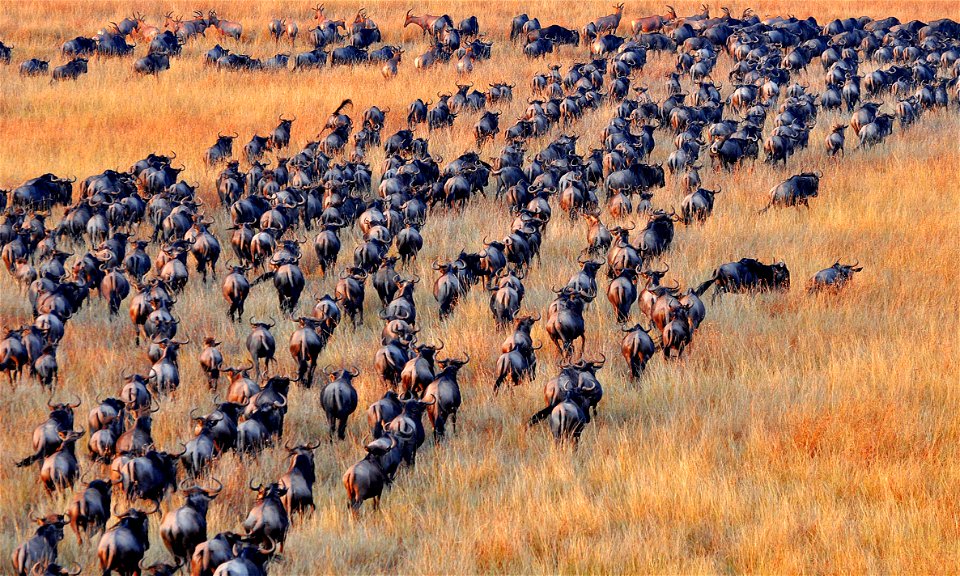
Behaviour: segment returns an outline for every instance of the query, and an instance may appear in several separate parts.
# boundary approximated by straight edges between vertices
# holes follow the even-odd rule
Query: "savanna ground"
[[[703,171],[706,187],[723,187],[714,216],[702,227],[681,228],[665,260],[684,286],[704,280],[719,264],[745,257],[785,259],[794,280],[790,293],[728,297],[708,308],[708,317],[682,361],[653,360],[640,384],[630,383],[619,352],[620,331],[602,294],[587,313],[587,355],[606,354],[600,417],[586,429],[579,451],[555,447],[546,427],[526,430],[522,421],[542,406],[542,387],[558,360],[555,350],[544,347],[538,380],[494,397],[492,370],[501,338],[492,328],[487,294],[477,288],[441,326],[429,284],[418,289],[423,341],[443,337],[449,353],[473,358],[460,379],[465,398],[456,435],[442,446],[425,445],[415,470],[403,472],[377,512],[365,509],[359,521],[350,518],[340,476],[361,454],[365,420],[354,416],[345,442],[325,443],[317,450],[316,514],[294,524],[283,556],[270,573],[684,572],[837,573],[952,573],[960,564],[960,485],[958,403],[958,116],[955,109],[928,113],[918,125],[869,151],[855,151],[852,133],[842,162],[825,158],[821,142],[832,122],[848,120],[847,114],[821,113],[809,149],[794,156],[786,169],[751,164],[728,175]],[[133,77],[131,60],[92,60],[89,73],[75,83],[19,78],[15,64],[0,68],[0,186],[7,188],[43,172],[84,177],[107,168],[123,169],[148,153],[175,150],[211,205],[215,172],[204,169],[200,156],[219,130],[240,132],[238,145],[273,128],[278,114],[295,115],[294,145],[311,138],[343,97],[354,99],[353,115],[373,104],[391,108],[384,136],[400,128],[408,102],[454,89],[453,64],[422,73],[413,68],[412,57],[425,49],[418,31],[399,28],[408,3],[366,3],[389,43],[403,42],[408,52],[398,77],[385,83],[376,67],[279,74],[215,72],[200,63],[213,38],[191,43],[159,79]],[[511,16],[521,12],[574,27],[611,9],[606,2],[419,3],[417,9],[462,18],[474,12],[494,45],[493,60],[480,63],[470,80],[480,87],[497,80],[516,84],[514,103],[503,107],[504,126],[523,112],[532,74],[587,58],[582,49],[564,48],[545,61],[529,61],[504,39]],[[0,544],[5,572],[11,549],[31,534],[30,511],[64,511],[73,493],[47,497],[35,481],[36,469],[14,469],[12,460],[29,452],[31,429],[45,418],[46,394],[27,378],[0,402]],[[139,9],[156,25],[168,9],[188,16],[196,2],[6,2],[0,11],[0,38],[15,47],[15,63],[34,56],[60,63],[57,46]],[[148,370],[145,351],[134,346],[129,318],[108,319],[103,303],[93,302],[70,322],[59,354],[62,390],[82,396],[77,428],[98,394],[119,392],[121,369]],[[172,449],[189,438],[187,411],[212,402],[195,358],[204,335],[220,337],[228,364],[244,364],[247,326],[228,323],[218,285],[193,278],[175,309],[192,344],[183,353],[181,391],[154,419],[157,444]],[[431,260],[507,233],[511,218],[491,199],[479,200],[457,216],[432,215],[424,231],[426,246],[413,271],[432,282]],[[238,528],[254,500],[246,480],[275,480],[285,469],[285,450],[275,447],[249,463],[229,454],[211,468],[227,487],[209,513],[209,533]],[[545,311],[554,285],[572,275],[586,228],[555,213],[544,242],[543,262],[529,275],[524,309]],[[383,393],[371,372],[380,330],[373,291],[367,291],[366,325],[354,332],[343,323],[321,358],[321,364],[358,364],[361,410]],[[863,13],[910,18],[958,17],[956,3],[767,2],[753,5],[759,14],[815,15],[820,21]],[[202,2],[246,26],[244,51],[262,58],[279,51],[265,34],[271,16],[296,18],[303,35],[313,14],[306,2]],[[788,209],[756,215],[772,185],[800,170],[823,170],[821,192],[809,211]],[[285,437],[302,441],[326,436],[317,388],[292,390]],[[805,280],[840,257],[860,260],[865,269],[841,295],[812,297],[803,289]],[[430,138],[431,151],[449,160],[473,146],[470,129],[478,116],[469,114]],[[29,322],[30,307],[8,274],[0,275],[0,326]],[[580,135],[580,152],[593,145],[614,110],[606,105],[566,131]],[[310,247],[302,263],[309,282],[299,309],[310,310],[310,294],[332,292],[336,276],[320,278]],[[85,574],[98,571],[93,544],[80,546],[71,533],[59,548],[63,563],[82,562]],[[656,99],[664,96],[663,73],[673,65],[672,56],[652,56],[640,77]],[[280,317],[270,283],[253,290],[246,317]],[[282,320],[275,330],[282,373],[295,368],[285,346],[294,324]],[[663,11],[660,3],[628,1],[624,19]],[[653,201],[659,206],[679,205],[682,195],[670,179]],[[153,519],[147,562],[168,558]],[[328,15],[350,17],[359,4],[326,2]],[[663,161],[672,148],[669,135],[658,133],[654,161]],[[216,211],[217,230],[228,256],[227,213]],[[349,262],[358,232],[347,231],[340,263]],[[823,87],[817,62],[807,78],[815,91]],[[699,3],[676,2],[678,13],[691,14]],[[165,500],[164,511],[181,504],[179,493]],[[378,175],[382,150],[369,158]],[[730,61],[724,55],[717,69],[723,77]],[[77,446],[87,468],[85,438]],[[747,3],[730,4],[737,15]]]

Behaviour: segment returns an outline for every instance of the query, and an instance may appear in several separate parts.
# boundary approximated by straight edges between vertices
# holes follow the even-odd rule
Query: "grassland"
[[[960,486],[958,394],[958,114],[955,110],[931,112],[916,126],[870,151],[850,151],[843,161],[827,161],[820,145],[828,127],[844,114],[821,113],[808,150],[792,158],[786,170],[758,164],[729,174],[704,173],[706,186],[723,186],[715,214],[703,227],[681,228],[666,261],[684,286],[702,280],[719,264],[744,257],[785,259],[795,279],[789,294],[727,298],[713,307],[683,362],[652,361],[641,384],[630,384],[619,356],[619,332],[606,301],[588,309],[588,353],[611,359],[600,374],[606,393],[597,422],[587,429],[579,452],[556,447],[545,429],[524,430],[522,419],[541,407],[543,385],[558,357],[544,348],[538,380],[494,398],[492,368],[502,335],[493,331],[485,294],[475,290],[441,326],[428,285],[417,292],[426,340],[442,336],[451,352],[474,358],[461,377],[465,398],[458,434],[443,446],[426,445],[415,471],[404,472],[377,512],[352,520],[339,477],[360,455],[365,423],[355,417],[346,442],[322,445],[317,452],[316,514],[296,523],[275,573],[657,572],[662,573],[947,573],[960,566]],[[213,72],[199,61],[213,39],[191,44],[159,79],[135,79],[130,60],[91,61],[90,73],[75,83],[49,85],[45,79],[20,79],[14,65],[0,68],[0,187],[46,172],[84,177],[107,168],[124,168],[151,151],[175,150],[211,204],[215,174],[199,161],[218,130],[265,134],[280,113],[295,115],[294,142],[304,144],[342,98],[353,98],[356,113],[373,104],[392,108],[384,134],[400,129],[406,103],[453,89],[453,67],[418,73],[408,58],[397,78],[384,83],[377,68],[323,70],[319,73],[241,74]],[[500,79],[517,85],[517,99],[503,110],[505,123],[522,114],[531,76],[553,61],[566,66],[588,56],[568,47],[544,62],[529,62],[502,39],[511,16],[521,12],[572,26],[609,11],[609,2],[428,3],[426,10],[460,18],[474,12],[495,43],[493,60],[480,64],[470,80],[480,87]],[[10,461],[29,450],[30,430],[45,417],[45,395],[26,379],[0,401],[0,550],[5,556],[32,532],[28,512],[65,510],[72,494],[47,497],[34,481],[36,470],[15,470]],[[83,415],[98,394],[118,391],[122,368],[149,369],[146,353],[134,346],[128,318],[110,320],[97,302],[72,319],[59,356],[64,391],[83,397]],[[118,2],[6,2],[0,11],[0,38],[16,47],[15,61],[37,56],[58,61],[58,43],[123,17],[133,6]],[[480,200],[456,218],[432,217],[424,231],[426,247],[413,271],[432,279],[429,261],[505,233],[511,220],[492,200]],[[245,482],[277,478],[285,469],[283,449],[274,449],[250,463],[227,455],[212,470],[227,486],[209,514],[210,533],[237,528],[254,500]],[[229,324],[218,286],[193,279],[176,308],[193,343],[217,334],[229,363],[242,363],[247,326]],[[586,229],[557,216],[547,232],[542,263],[528,278],[525,309],[545,310],[552,286],[571,275]],[[165,448],[187,439],[188,410],[212,403],[190,345],[183,356],[181,392],[155,418],[155,438]],[[209,6],[248,28],[243,50],[262,58],[279,51],[265,35],[268,17],[284,15],[306,23],[312,14],[306,3],[219,2]],[[383,393],[370,372],[380,328],[370,320],[355,332],[342,326],[323,355],[322,363],[358,363],[364,371],[358,381],[363,408]],[[823,170],[821,193],[810,210],[756,213],[773,185],[802,168]],[[839,257],[860,260],[866,270],[839,296],[810,297],[803,289],[804,280]],[[304,440],[323,437],[317,388],[292,391],[286,434]],[[815,15],[820,21],[868,10],[863,4],[819,1],[754,5],[760,14]],[[366,4],[391,44],[403,40],[410,56],[425,49],[417,32],[399,29],[407,3]],[[871,2],[869,15],[908,18],[958,17],[953,2]],[[473,116],[464,115],[453,131],[431,135],[431,151],[449,160],[470,147]],[[0,326],[29,321],[29,306],[9,275],[0,277]],[[70,536],[60,545],[63,562],[80,561],[86,574],[97,572],[94,549]],[[604,106],[573,127],[584,147],[595,144],[613,109]],[[662,74],[674,65],[670,56],[654,57],[641,77],[656,99],[663,96]],[[247,306],[247,316],[279,316],[270,285],[255,290]],[[309,279],[302,310],[313,293],[333,292],[334,278],[320,278],[309,248],[303,265]],[[135,6],[154,20],[169,9],[189,15],[197,3],[143,2]],[[282,321],[276,330],[281,372],[294,368],[284,346],[294,325]],[[654,200],[658,206],[679,205],[681,194],[670,181]],[[167,557],[154,519],[147,562]],[[625,18],[661,11],[659,4],[627,2]],[[351,16],[359,5],[326,2],[328,14]],[[661,162],[672,148],[669,136],[659,134],[654,158]],[[340,262],[349,259],[358,234],[349,231]],[[817,90],[823,85],[815,65],[807,79]],[[367,319],[376,318],[373,294],[367,294]],[[165,511],[182,502],[178,494],[164,502]],[[693,3],[675,4],[681,14],[695,10]],[[221,211],[216,216],[221,232],[229,217]]]

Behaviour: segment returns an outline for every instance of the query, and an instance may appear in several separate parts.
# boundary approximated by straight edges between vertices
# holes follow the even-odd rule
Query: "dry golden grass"
[[[629,383],[619,352],[619,331],[602,297],[588,312],[588,351],[611,359],[600,375],[606,391],[598,420],[586,430],[579,452],[555,447],[546,429],[524,430],[521,421],[541,406],[543,385],[558,357],[545,348],[537,381],[495,397],[491,395],[493,362],[502,335],[493,332],[485,294],[475,290],[441,326],[429,285],[417,294],[426,341],[440,335],[453,353],[468,352],[473,359],[461,378],[465,398],[458,433],[444,446],[425,445],[416,471],[404,471],[377,514],[368,510],[355,522],[346,510],[340,474],[361,455],[362,417],[351,420],[348,441],[322,445],[317,452],[316,514],[295,524],[274,574],[547,572],[688,573],[946,573],[960,566],[958,375],[958,117],[953,110],[931,112],[916,126],[868,153],[851,150],[842,162],[827,161],[820,148],[826,128],[840,115],[822,114],[807,150],[794,157],[786,170],[759,165],[724,175],[705,174],[705,184],[724,186],[715,214],[704,226],[680,229],[668,260],[674,277],[686,284],[702,281],[718,264],[748,256],[785,259],[795,283],[789,294],[726,298],[713,307],[683,362],[652,361],[640,386]],[[407,3],[367,3],[390,43],[403,38],[410,55],[397,78],[384,84],[376,68],[325,70],[319,73],[239,74],[206,70],[199,61],[213,39],[191,44],[159,79],[135,79],[131,60],[95,60],[80,81],[50,86],[45,79],[20,79],[15,65],[0,68],[0,187],[46,172],[84,176],[109,168],[124,168],[149,152],[174,150],[212,203],[212,180],[199,158],[218,130],[266,133],[280,113],[295,115],[294,142],[302,145],[343,97],[353,98],[356,114],[373,103],[393,108],[384,134],[397,130],[407,102],[453,88],[453,67],[419,74],[411,58],[425,47],[413,30],[398,32]],[[27,379],[0,402],[0,528],[4,571],[9,552],[32,532],[27,512],[65,510],[72,494],[48,498],[34,481],[37,470],[15,470],[10,460],[29,451],[30,429],[44,418],[46,396]],[[72,320],[59,354],[63,388],[84,398],[77,427],[98,394],[118,391],[121,368],[148,369],[145,351],[133,346],[128,318],[108,319],[103,304],[94,302]],[[531,75],[553,61],[566,65],[587,56],[568,47],[544,62],[528,62],[502,39],[510,17],[523,11],[547,21],[576,25],[609,10],[609,2],[541,3],[427,3],[430,12],[474,13],[495,42],[493,61],[480,63],[471,80],[481,87],[498,79],[517,84],[515,102],[503,110],[505,121],[522,112]],[[15,60],[57,57],[58,42],[122,18],[132,7],[120,2],[6,2],[0,11],[0,38],[16,47]],[[429,261],[505,232],[511,220],[489,200],[473,203],[460,218],[432,217],[424,231],[427,244],[415,271],[430,279]],[[251,463],[227,456],[212,468],[228,487],[209,514],[210,533],[237,528],[254,500],[245,479],[275,479],[285,470],[283,449],[271,449]],[[176,308],[193,343],[217,334],[229,363],[243,362],[247,327],[228,324],[218,286],[192,280]],[[542,311],[550,300],[549,286],[569,277],[586,230],[558,216],[547,233],[542,264],[530,275],[525,308]],[[954,3],[888,1],[862,4],[819,1],[764,3],[757,12],[828,18],[864,11],[907,19],[958,16]],[[165,448],[187,439],[187,410],[212,403],[190,345],[182,358],[182,390],[156,417],[155,437]],[[261,58],[278,51],[265,37],[265,21],[274,14],[298,18],[304,31],[311,14],[306,3],[215,2],[221,16],[241,20],[248,31],[244,50]],[[357,363],[365,370],[359,382],[362,408],[382,394],[370,371],[380,327],[370,320],[356,332],[342,326],[323,355],[322,363]],[[771,186],[800,169],[822,169],[824,185],[811,210],[755,214]],[[866,269],[840,296],[810,297],[802,283],[838,257],[861,260]],[[323,436],[317,389],[291,392],[287,437],[306,440]],[[449,160],[472,146],[469,133],[476,116],[465,115],[452,132],[433,135],[430,149]],[[30,311],[9,275],[0,277],[0,326],[29,321]],[[60,547],[63,562],[81,561],[85,573],[97,572],[94,548],[68,536]],[[571,128],[590,147],[613,112],[606,106]],[[278,316],[272,287],[256,288],[247,306],[247,317]],[[309,248],[303,265],[309,279],[302,310],[313,292],[333,292],[333,280],[319,277]],[[189,15],[193,2],[141,2],[136,7],[154,20],[169,8]],[[654,56],[641,78],[662,98],[659,78],[673,60]],[[281,371],[294,367],[285,346],[293,325],[283,321],[276,331]],[[168,558],[153,520],[148,561]],[[629,2],[625,18],[661,11],[660,3]],[[680,194],[670,182],[655,198],[657,205],[679,204]],[[329,14],[348,16],[360,5],[326,2]],[[672,149],[668,137],[658,134],[657,161]],[[347,232],[341,263],[350,259],[356,235]],[[375,318],[374,296],[368,294],[367,319]],[[164,502],[164,511],[182,503],[177,494]],[[677,3],[679,13],[691,12],[694,3]],[[822,85],[813,65],[809,81]],[[229,218],[218,212],[219,230]]]

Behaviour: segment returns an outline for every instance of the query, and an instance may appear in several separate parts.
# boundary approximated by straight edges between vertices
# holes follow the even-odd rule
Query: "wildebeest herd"
[[[318,390],[330,441],[343,440],[360,401],[353,380],[366,371],[382,385],[383,396],[367,408],[363,456],[341,476],[352,513],[411,471],[427,438],[426,415],[435,444],[445,441],[482,398],[464,368],[484,361],[492,367],[492,393],[535,379],[544,343],[533,338],[537,322],[555,350],[556,372],[544,385],[544,408],[516,419],[531,427],[546,420],[557,442],[576,446],[602,401],[604,386],[627,386],[598,377],[608,358],[589,351],[598,338],[585,313],[605,288],[611,316],[622,329],[622,360],[637,383],[659,350],[666,361],[687,354],[709,310],[723,294],[790,291],[791,275],[786,262],[744,258],[704,271],[699,282],[666,281],[674,235],[707,221],[724,198],[722,187],[703,188],[700,171],[710,162],[715,180],[759,162],[790,168],[792,154],[806,148],[820,113],[848,114],[850,121],[833,125],[822,145],[823,155],[843,157],[848,126],[861,149],[876,146],[929,113],[960,108],[960,25],[947,19],[928,22],[859,18],[830,21],[708,13],[638,16],[621,37],[621,5],[577,30],[517,15],[506,38],[488,38],[477,19],[407,13],[401,25],[419,27],[430,47],[413,61],[420,70],[455,60],[456,74],[465,76],[496,47],[540,60],[567,44],[589,56],[566,69],[548,64],[530,80],[528,107],[514,123],[501,127],[501,106],[527,87],[493,82],[485,93],[464,82],[433,100],[413,100],[395,133],[383,134],[391,109],[373,106],[359,113],[349,98],[333,109],[315,138],[298,146],[295,135],[303,120],[285,116],[234,151],[239,132],[218,133],[201,159],[154,152],[124,170],[108,169],[80,180],[47,173],[0,191],[0,258],[33,314],[32,324],[3,326],[0,367],[12,386],[34,386],[50,396],[48,417],[33,430],[31,449],[16,462],[25,482],[31,468],[46,492],[74,491],[74,502],[66,512],[38,515],[36,534],[11,554],[16,574],[77,574],[58,564],[57,548],[68,524],[79,540],[97,538],[97,556],[103,573],[265,574],[271,559],[282,551],[294,517],[316,510],[314,452],[321,443],[292,444],[283,438],[291,386]],[[139,75],[168,70],[186,42],[200,42],[211,29],[235,49],[216,45],[204,57],[211,66],[231,70],[288,69],[291,53],[262,60],[239,52],[244,25],[198,9],[187,21],[168,12],[162,26],[153,26],[139,13],[60,47],[69,62],[53,68],[53,80],[78,79],[95,57],[133,56],[136,41],[148,43],[148,53],[132,65]],[[450,218],[474,202],[509,214],[514,222],[501,235],[431,261],[438,322],[457,322],[458,306],[471,291],[489,292],[490,328],[507,332],[500,348],[483,361],[419,338],[425,319],[414,297],[424,280],[412,270],[430,238],[430,221]],[[74,316],[85,306],[104,306],[115,326],[125,325],[144,352],[132,355],[116,389],[102,391],[88,413],[86,430],[76,430],[75,413],[83,401],[59,382],[58,346],[65,339],[82,337]],[[388,43],[365,9],[350,19],[329,18],[322,4],[314,9],[314,28],[278,16],[265,25],[277,43],[307,38],[313,49],[293,56],[293,70],[376,64],[387,79],[397,74],[404,50]],[[290,466],[275,482],[248,484],[257,497],[239,530],[208,536],[206,514],[224,487],[209,467],[227,452],[250,458],[283,445]],[[236,366],[221,354],[222,335],[200,334],[176,306],[188,283],[204,285],[204,295],[234,323],[248,322],[248,361]],[[581,253],[545,311],[525,309],[526,279],[538,273],[544,245],[579,229],[586,231]],[[191,435],[164,450],[153,441],[152,422],[183,385],[210,388],[211,410],[190,409]],[[755,211],[789,207],[816,210],[816,198],[831,187],[822,173],[797,166]],[[348,365],[333,366],[322,361],[329,343],[370,322],[382,327],[380,348]],[[470,112],[480,115],[472,131],[476,146],[447,161],[430,151],[430,136],[449,129]],[[806,282],[809,293],[837,294],[863,266],[838,260]],[[150,517],[179,490],[183,505],[167,509],[159,528],[171,562],[144,566]],[[181,179],[185,161],[218,171],[213,187],[219,206],[204,204],[197,185]],[[244,302],[265,283],[272,284],[278,303],[274,317],[250,318]],[[295,326],[287,345],[297,373],[279,371],[274,329],[281,321]],[[576,133],[583,117],[609,114],[600,140],[585,150]],[[181,382],[180,359],[192,346],[207,381]],[[676,58],[675,70],[664,78],[644,78],[647,58]],[[679,211],[658,201],[657,191],[670,183],[684,192]],[[24,76],[47,75],[49,62],[25,58],[18,69]],[[311,293],[311,281],[329,274],[337,278],[333,294]],[[654,163],[655,135],[674,137],[664,163]],[[358,236],[352,262],[341,254],[344,233]],[[376,294],[377,319],[364,318],[369,285]],[[822,92],[803,83],[819,66],[825,75]],[[311,236],[317,270],[300,267]],[[0,63],[10,64],[19,51],[0,42]],[[663,100],[648,94],[652,81],[667,85]],[[367,154],[379,147],[387,157],[373,168]],[[85,436],[89,462],[81,464],[76,445]],[[713,78],[727,66],[727,88]],[[231,221],[218,231],[216,215]]]

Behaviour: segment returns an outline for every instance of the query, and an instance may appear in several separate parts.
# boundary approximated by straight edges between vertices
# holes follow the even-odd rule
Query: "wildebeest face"
[[[771,267],[773,274],[773,285],[776,287],[781,287],[785,289],[789,289],[790,283],[790,274],[784,262],[781,261],[771,265]]]

